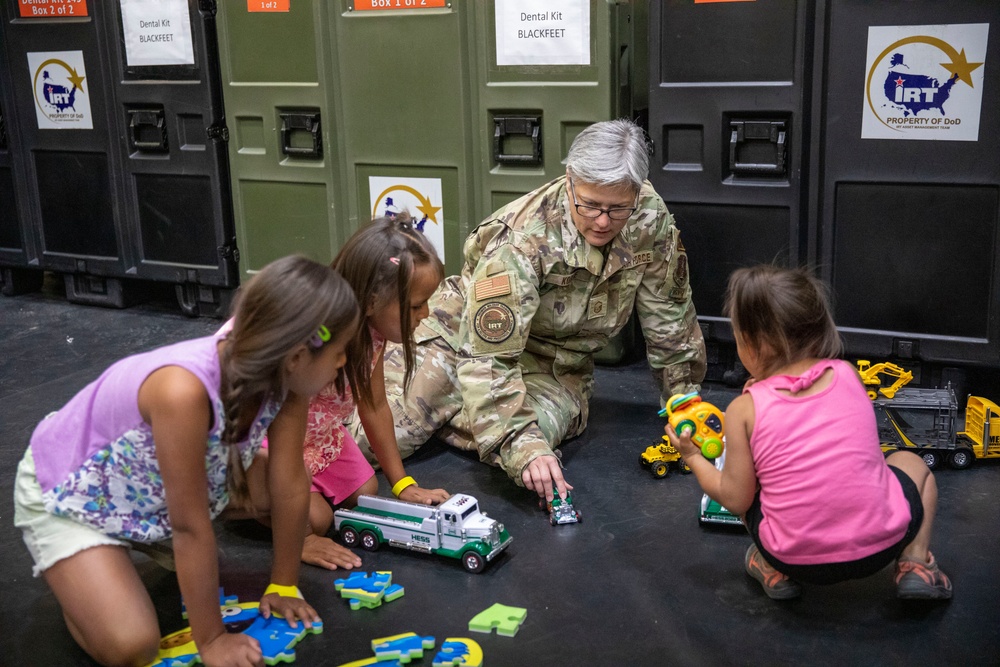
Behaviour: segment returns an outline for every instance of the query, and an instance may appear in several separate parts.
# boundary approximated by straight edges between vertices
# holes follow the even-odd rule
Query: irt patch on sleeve
[[[475,301],[481,301],[489,298],[493,298],[510,294],[511,291],[510,278],[508,273],[478,280],[474,284]]]
[[[488,343],[498,344],[507,340],[514,331],[516,324],[515,316],[511,308],[506,304],[497,301],[493,301],[485,304],[478,309],[474,317],[474,329],[479,338]]]

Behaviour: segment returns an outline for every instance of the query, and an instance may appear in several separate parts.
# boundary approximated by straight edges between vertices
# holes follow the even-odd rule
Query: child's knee
[[[364,495],[376,495],[378,491],[378,481],[376,476],[372,475],[360,488],[354,498],[356,504],[357,496]]]
[[[925,479],[933,476],[930,470],[922,458],[913,452],[897,450],[889,455],[886,459],[887,464],[903,471],[920,486]]]
[[[137,665],[147,665],[155,660],[159,650],[160,637],[158,626],[142,627],[123,623],[117,627],[106,629],[105,641],[100,642],[99,646],[91,647],[92,655],[99,663],[106,665],[126,665],[130,667]]]

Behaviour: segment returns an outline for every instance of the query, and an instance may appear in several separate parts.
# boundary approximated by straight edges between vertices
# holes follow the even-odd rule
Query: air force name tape
[[[474,319],[474,328],[478,336],[484,341],[496,344],[505,341],[513,332],[515,324],[514,314],[510,307],[503,303],[494,301],[487,303],[478,309]]]

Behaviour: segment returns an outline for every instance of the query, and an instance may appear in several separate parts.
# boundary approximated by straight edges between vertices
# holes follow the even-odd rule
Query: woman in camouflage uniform
[[[691,299],[686,255],[671,213],[646,179],[649,159],[642,129],[627,119],[596,123],[579,133],[568,153],[566,174],[502,208],[478,226],[465,242],[463,273],[445,279],[430,301],[430,315],[416,329],[415,373],[406,393],[402,385],[403,369],[401,350],[389,348],[385,358],[385,385],[395,418],[397,442],[404,458],[435,434],[453,446],[478,452],[482,461],[500,465],[515,481],[551,501],[555,486],[563,497],[569,488],[554,450],[563,440],[579,435],[586,427],[593,384],[593,355],[620,331],[636,307],[647,346],[648,358],[665,399],[674,393],[696,391],[705,371],[704,343]],[[367,439],[359,432],[358,442],[365,450]]]

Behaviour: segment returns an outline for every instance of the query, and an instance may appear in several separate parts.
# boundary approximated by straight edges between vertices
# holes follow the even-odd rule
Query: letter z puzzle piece
[[[496,627],[498,635],[514,637],[527,616],[527,609],[507,606],[497,603],[475,616],[469,623],[469,631],[489,633]]]
[[[481,667],[483,662],[483,653],[481,647],[473,640],[466,638],[446,638],[443,643],[441,649],[433,659],[432,667]]]
[[[409,663],[414,657],[422,658],[424,651],[433,649],[435,645],[435,638],[430,636],[421,637],[412,632],[372,640],[372,649],[376,656],[380,660],[395,659],[402,663]]]

